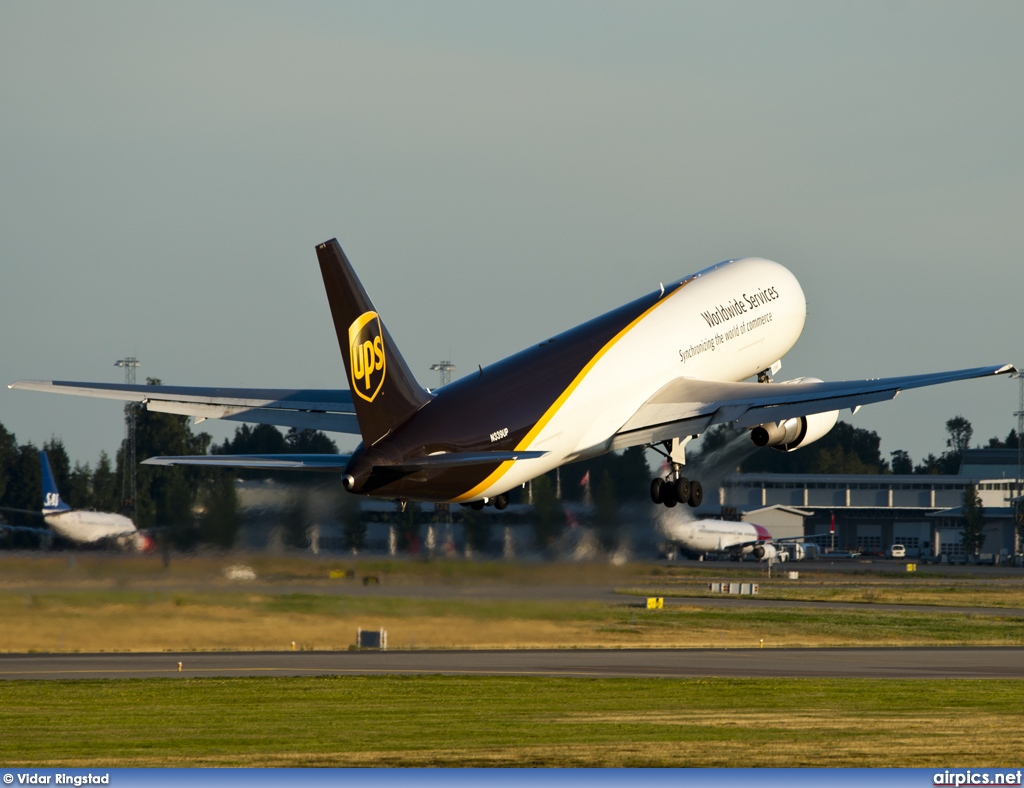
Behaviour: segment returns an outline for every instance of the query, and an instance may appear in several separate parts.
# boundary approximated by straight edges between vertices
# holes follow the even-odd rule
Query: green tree
[[[234,435],[230,440],[226,439],[211,451],[215,454],[314,454],[318,453],[333,454],[338,453],[336,444],[322,432],[310,430],[298,430],[291,428],[286,436],[275,426],[261,424],[253,426],[243,424],[237,428]],[[315,484],[319,481],[314,474],[299,474],[289,471],[271,471],[263,469],[238,469],[235,476],[245,479],[277,479],[293,484]]]
[[[106,452],[102,450],[99,460],[93,473],[91,482],[92,504],[97,510],[112,512],[118,510],[120,498],[120,483],[117,475],[112,468],[110,458]]]
[[[535,541],[542,550],[549,548],[564,524],[564,514],[561,503],[556,497],[554,487],[548,475],[535,478],[532,482],[534,528]]]
[[[16,509],[39,510],[42,504],[42,479],[39,449],[31,443],[18,446],[6,469],[6,490],[2,505]]]
[[[742,472],[803,473],[881,474],[890,472],[888,462],[882,458],[880,448],[881,440],[876,432],[854,427],[841,421],[821,439],[791,452],[784,452],[768,449],[754,451],[741,465]]]
[[[286,546],[301,549],[305,549],[310,546],[309,531],[312,521],[307,492],[302,489],[293,494],[286,508],[282,519],[283,531],[283,540]]]
[[[947,437],[946,442],[947,450],[937,457],[930,453],[921,464],[915,467],[914,472],[920,474],[933,474],[954,475],[958,473],[964,451],[968,448],[973,435],[973,429],[969,421],[962,416],[958,415],[946,421],[945,426]]]
[[[942,473],[945,473],[945,463],[943,458],[937,457],[930,452],[922,461],[922,463],[914,467],[914,474],[934,475]]]
[[[727,424],[720,424],[711,428],[701,435],[700,440],[700,455],[706,456],[725,447],[739,435],[748,435],[748,430],[739,430]]]
[[[15,436],[0,423],[0,503],[7,504],[6,498],[8,479],[16,463],[18,452],[18,448]]]
[[[975,486],[972,482],[965,489],[963,501],[963,520],[962,543],[966,554],[976,558],[980,552],[986,538],[984,531],[985,519],[981,499]]]
[[[630,500],[643,500],[649,496],[649,488],[652,475],[647,460],[645,447],[635,446],[626,449],[619,455],[615,467],[610,469],[616,497],[621,501]]]
[[[212,480],[207,486],[204,498],[205,508],[205,516],[200,530],[202,541],[223,549],[230,549],[234,546],[241,523],[238,508],[238,500],[233,473],[229,470],[221,470],[215,474]]]
[[[355,554],[366,547],[367,525],[363,518],[361,506],[358,497],[342,490],[338,502],[338,518],[342,525],[343,541],[345,548]]]
[[[1018,447],[1018,439],[1016,429],[1011,429],[1011,430],[1004,442],[997,437],[993,437],[989,439],[988,448],[998,448],[1017,449]]]
[[[338,454],[336,443],[320,431],[305,429],[299,430],[291,428],[285,438],[286,452],[300,454]]]
[[[904,475],[913,474],[913,462],[908,452],[904,450],[891,451],[891,465],[893,474]]]
[[[1019,546],[1024,546],[1024,499],[1019,499],[1014,506],[1014,518],[1016,527],[1017,541]]]
[[[969,421],[960,414],[946,421],[945,427],[949,436],[945,444],[957,455],[961,456],[966,449],[969,448],[970,442],[973,435],[973,428]]]
[[[463,529],[464,537],[472,551],[479,552],[486,550],[490,541],[490,518],[482,511],[475,510],[470,507],[463,507],[460,512]]]
[[[92,483],[93,475],[89,465],[76,462],[68,477],[65,499],[73,508],[96,508],[93,498]],[[60,488],[63,496],[65,488]]]
[[[594,490],[594,518],[598,541],[605,550],[610,551],[617,547],[619,540],[620,523],[614,483],[607,469],[602,474]]]
[[[394,521],[397,528],[398,547],[400,551],[418,554],[421,548],[419,535],[420,525],[421,505],[417,502],[411,501],[406,504],[404,512],[400,510],[394,514]]]
[[[647,498],[651,475],[646,458],[645,447],[638,446],[629,448],[620,453],[616,452],[608,453],[586,460],[562,468],[563,498],[567,500],[581,500],[585,489],[578,483],[589,471],[591,480],[598,480],[606,473],[610,476],[616,497],[620,500],[635,500]]]
[[[205,479],[210,478],[210,470],[196,467],[170,467],[139,465],[137,469],[137,500],[135,504],[136,523],[141,527],[169,526],[175,529],[175,541],[179,547],[189,546],[198,535],[192,531],[193,511],[197,493]],[[193,434],[188,417],[149,411],[144,409],[137,414],[135,428],[137,458],[141,461],[148,457],[162,455],[188,455],[207,454],[211,436],[205,433]],[[125,452],[123,444],[118,454],[118,475],[123,478]],[[146,384],[159,385],[159,379],[149,378]]]
[[[271,425],[260,424],[253,426],[243,424],[237,428],[231,440],[225,439],[221,446],[213,448],[213,454],[278,454],[287,453],[287,447],[285,439],[280,430]]]

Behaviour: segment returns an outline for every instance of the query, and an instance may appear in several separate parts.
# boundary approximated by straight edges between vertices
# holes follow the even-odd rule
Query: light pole
[[[138,403],[128,401],[125,405],[125,436],[123,458],[122,494],[121,507],[125,514],[134,519],[136,500],[136,469],[135,422]],[[125,384],[134,385],[136,381],[136,368],[141,365],[136,357],[126,357],[115,362],[115,366],[123,368],[125,372]]]

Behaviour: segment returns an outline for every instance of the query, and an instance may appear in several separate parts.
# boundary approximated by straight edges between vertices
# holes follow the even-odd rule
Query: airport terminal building
[[[1015,524],[1016,502],[1020,495],[1017,477],[1017,451],[999,449],[967,450],[958,475],[856,475],[747,473],[727,476],[718,493],[723,516],[735,516],[767,526],[777,538],[801,535],[825,549],[881,554],[892,544],[904,544],[910,557],[944,557],[950,561],[963,561],[964,553],[961,541],[964,492],[969,484],[975,484],[982,502],[986,524],[982,559],[1001,563],[1021,552]]]

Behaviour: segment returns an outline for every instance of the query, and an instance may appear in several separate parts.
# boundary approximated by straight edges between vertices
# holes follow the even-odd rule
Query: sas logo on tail
[[[366,401],[372,402],[382,387],[386,373],[386,361],[381,323],[377,312],[370,311],[361,315],[349,326],[348,333],[350,348],[350,371],[352,391]]]

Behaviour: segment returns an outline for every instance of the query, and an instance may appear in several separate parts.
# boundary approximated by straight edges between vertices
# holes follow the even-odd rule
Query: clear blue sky
[[[17,0],[0,4],[0,383],[24,378],[121,381],[114,360],[136,354],[146,375],[183,385],[343,387],[344,374],[319,276],[313,246],[337,235],[421,383],[434,385],[430,363],[451,358],[458,376],[717,260],[746,255],[766,256],[792,268],[811,304],[805,335],[784,363],[782,377],[860,378],[1024,361],[1020,304],[1024,272],[1024,5],[1013,2],[531,2],[63,3]],[[946,418],[964,414],[981,442],[1015,427],[1017,384],[1002,379],[948,385],[865,408],[850,422],[881,433],[884,451],[942,452]],[[1,389],[0,420],[22,442],[62,437],[73,460],[94,463],[101,449],[114,453],[122,432],[120,404]],[[218,441],[233,430],[213,425]]]

